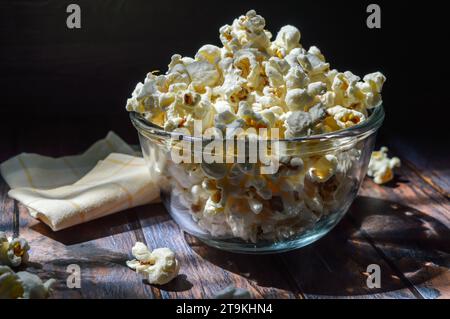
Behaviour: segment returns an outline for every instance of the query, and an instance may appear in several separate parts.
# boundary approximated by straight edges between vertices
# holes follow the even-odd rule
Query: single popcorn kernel
[[[334,175],[338,163],[337,158],[333,155],[327,154],[314,162],[312,167],[308,171],[309,175],[313,181],[321,183],[326,182],[330,177]]]
[[[382,184],[386,183],[390,181],[394,178],[394,168],[400,167],[401,163],[399,158],[396,157],[390,158],[387,156],[388,148],[386,147],[382,147],[379,151],[372,152],[371,158],[369,163],[367,175],[373,178],[374,182],[378,184]]]
[[[136,259],[126,262],[127,266],[132,269],[136,270],[136,272],[144,276],[150,284],[164,285],[174,279],[178,274],[180,268],[180,264],[175,255],[169,248],[158,248],[152,251],[149,250],[146,245],[138,241],[132,249],[132,254]]]
[[[21,238],[7,238],[5,233],[0,231],[0,264],[2,264],[13,267],[17,267],[27,262],[29,258],[28,251],[30,248],[28,243],[25,239]]]

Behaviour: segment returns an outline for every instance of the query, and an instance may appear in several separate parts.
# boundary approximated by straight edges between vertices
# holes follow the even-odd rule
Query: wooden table
[[[358,196],[348,213],[335,229],[318,242],[299,250],[281,254],[257,256],[226,253],[208,247],[180,231],[161,204],[143,206],[58,232],[53,232],[47,227],[29,216],[27,209],[7,196],[8,187],[2,179],[0,185],[0,229],[12,234],[14,230],[13,212],[18,211],[20,218],[18,230],[31,244],[30,263],[26,269],[44,278],[57,278],[53,298],[209,298],[217,291],[231,284],[248,289],[257,298],[450,298],[450,226],[448,152],[439,158],[427,161],[427,148],[417,149],[404,141],[390,139],[388,145],[393,153],[401,157],[403,164],[394,181],[384,186],[378,186],[367,177]],[[131,257],[131,248],[136,241],[146,242],[150,247],[169,247],[177,253],[182,265],[179,277],[162,288],[147,284],[133,271],[126,267],[125,261]],[[67,275],[66,269],[69,264],[78,264],[81,268],[81,289],[68,289],[66,283]],[[379,264],[381,271],[381,288],[369,289],[366,284],[367,268],[371,264]],[[56,153],[47,150],[56,144],[44,140],[39,147],[29,141],[28,148],[15,144],[16,152],[30,149],[56,155],[64,154],[60,147]]]

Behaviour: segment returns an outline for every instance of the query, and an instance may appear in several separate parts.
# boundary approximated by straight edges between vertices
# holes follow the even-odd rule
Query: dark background
[[[293,24],[301,30],[303,46],[318,45],[332,66],[340,71],[349,70],[360,76],[378,70],[383,72],[388,79],[383,92],[386,120],[380,134],[385,140],[394,135],[406,137],[410,143],[427,142],[437,148],[448,148],[448,129],[450,121],[447,117],[450,96],[448,58],[448,12],[444,7],[445,1],[298,1],[143,1],[119,0],[113,1],[9,0],[0,3],[0,161],[19,151],[38,151],[57,156],[72,149],[68,145],[76,145],[75,150],[80,151],[112,129],[129,142],[138,143],[124,106],[136,83],[142,81],[148,71],[157,69],[165,71],[171,55],[175,53],[192,56],[201,45],[208,43],[220,45],[217,29],[252,8],[266,18],[267,27],[275,36],[280,27],[286,24]],[[368,29],[366,25],[366,6],[373,2],[381,5],[382,29]],[[69,3],[78,3],[81,8],[81,29],[67,29],[66,24],[66,8]]]

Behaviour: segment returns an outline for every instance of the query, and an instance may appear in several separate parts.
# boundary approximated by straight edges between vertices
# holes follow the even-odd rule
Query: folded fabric
[[[124,209],[141,205],[159,200],[159,187],[151,178],[143,158],[131,155],[136,151],[111,131],[105,139],[99,141],[93,145],[82,155],[54,158],[33,154],[24,153],[8,160],[0,165],[0,171],[5,180],[11,188],[8,195],[28,207],[31,215],[39,219],[56,231],[120,211]]]

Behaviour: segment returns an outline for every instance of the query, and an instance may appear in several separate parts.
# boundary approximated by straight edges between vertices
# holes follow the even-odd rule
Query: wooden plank
[[[439,193],[450,199],[450,149],[447,147],[437,147],[435,144],[428,141],[414,141],[414,143],[409,142],[403,138],[393,138],[389,140],[389,145],[393,154],[402,158],[402,163],[422,178],[422,179]]]
[[[182,265],[181,272],[182,278],[161,288],[161,297],[166,298],[211,298],[215,293],[231,284],[248,290],[257,298],[298,298],[298,288],[289,283],[289,279],[283,276],[283,269],[276,260],[277,256],[258,256],[235,254],[225,252],[206,246],[191,236],[184,234],[170,217],[162,205],[159,205],[160,209],[156,214],[145,207],[138,208],[138,214],[145,238],[150,247],[154,248],[161,247],[169,247],[178,254]]]
[[[395,182],[381,187],[368,180],[364,182],[361,193],[348,214],[336,228],[324,238],[310,246],[296,251],[283,254],[262,256],[250,256],[227,253],[208,247],[193,238],[182,233],[161,205],[149,205],[133,209],[63,231],[55,233],[30,217],[23,206],[18,205],[21,218],[20,230],[22,235],[30,241],[32,246],[30,271],[37,273],[44,278],[52,276],[58,279],[54,297],[59,298],[209,298],[217,291],[230,284],[249,289],[258,298],[388,298],[445,297],[449,295],[448,256],[448,235],[449,219],[448,200],[406,166],[402,168]],[[151,286],[142,282],[141,277],[125,267],[125,261],[130,258],[130,249],[136,240],[147,242],[151,248],[169,246],[179,254],[182,264],[181,275],[173,282],[162,287]],[[37,144],[24,129],[14,134],[21,139],[20,148],[50,155],[63,155],[79,152],[92,142],[92,133],[103,137],[105,127],[118,122],[112,118],[94,128],[94,133],[74,130],[80,125],[77,121],[59,122],[58,144],[46,139]],[[7,187],[2,180],[0,187],[1,202],[0,229],[12,231],[13,200],[6,198]],[[67,264],[79,263],[82,269],[82,288],[78,290],[68,289],[65,284]],[[368,264],[380,264],[382,272],[382,287],[374,290],[367,288],[365,272]],[[37,139],[51,135],[51,128],[38,133]]]
[[[20,218],[20,235],[28,240],[31,246],[29,271],[38,274],[44,278],[54,277],[57,281],[53,298],[154,298],[155,294],[140,282],[135,280],[136,276],[135,272],[126,267],[125,261],[130,259],[131,248],[137,240],[143,239],[142,232],[138,227],[137,218],[135,211],[129,210],[65,230],[57,232],[53,232],[46,226],[30,217],[25,207],[19,204]],[[93,134],[97,134],[99,139],[107,134],[106,128],[108,121],[100,121],[96,126],[94,121],[85,123],[92,127],[87,130],[76,130],[80,123],[62,118],[53,118],[48,122],[40,123],[43,127],[31,136],[27,125],[17,128],[13,135],[17,142],[17,149],[21,151],[35,152],[52,156],[57,156],[77,153],[83,150],[97,139]],[[2,210],[0,220],[1,229],[5,229],[11,232],[14,206],[13,201],[6,196],[8,188],[1,179]],[[69,264],[78,264],[81,269],[81,289],[69,289],[66,284],[67,274],[66,269]],[[53,125],[44,125],[48,123]]]
[[[57,281],[53,298],[154,298],[152,291],[139,281],[135,280],[135,273],[126,267],[125,261],[130,258],[130,250],[136,240],[140,237],[135,227],[137,219],[135,213],[131,210],[126,211],[65,230],[53,232],[46,226],[30,217],[26,208],[19,204],[21,225],[20,226],[20,236],[28,240],[31,246],[29,266],[25,269],[44,278],[54,277]],[[12,221],[13,200],[7,198],[3,201],[2,212],[0,216],[0,229],[12,232]],[[69,264],[78,264],[81,269],[81,289],[67,289],[66,281],[69,274],[66,270]]]
[[[373,247],[350,222],[346,216],[328,235],[307,247],[283,255],[283,261],[289,269],[289,273],[300,287],[306,298],[416,298],[409,288],[397,278],[389,265],[382,260],[377,252]],[[380,265],[383,286],[371,289],[367,286],[367,268],[371,263]]]
[[[387,186],[379,186],[367,179],[360,191],[361,198],[355,203],[357,209],[349,213],[356,227],[360,228],[366,238],[373,243],[387,263],[397,270],[403,280],[407,280],[423,298],[450,298],[450,209],[448,199],[438,192],[407,166],[403,166],[398,172],[397,180]]]

